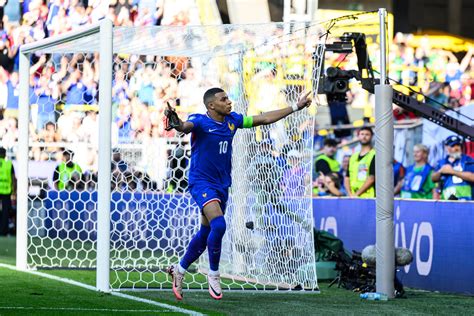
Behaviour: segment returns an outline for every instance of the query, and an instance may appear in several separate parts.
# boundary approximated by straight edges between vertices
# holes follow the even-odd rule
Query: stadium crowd
[[[31,69],[31,105],[30,140],[32,147],[29,158],[38,161],[62,161],[74,156],[74,162],[80,166],[81,182],[93,184],[83,187],[93,189],[97,173],[98,122],[98,69],[97,56],[83,54],[67,55],[33,55]],[[21,2],[21,17],[19,22],[9,21],[0,3],[1,26],[0,35],[0,138],[9,158],[14,158],[18,136],[18,49],[22,44],[64,33],[79,26],[97,22],[106,15],[118,26],[179,25],[200,24],[192,1],[156,1],[112,0],[107,8],[100,7],[100,1],[65,0],[46,1],[32,0]],[[174,132],[165,131],[162,116],[165,105],[169,102],[183,114],[205,111],[200,98],[207,87],[213,85],[189,59],[172,57],[163,58],[128,55],[116,55],[114,62],[113,95],[113,142],[116,147],[125,144],[161,145],[164,149],[167,141],[174,138]],[[474,49],[469,49],[460,61],[451,51],[431,47],[428,37],[415,47],[408,35],[396,34],[390,53],[390,77],[411,86],[417,86],[430,98],[426,101],[437,107],[445,106],[455,109],[469,104],[474,97]],[[314,130],[315,151],[323,150],[325,154],[315,158],[314,192],[318,195],[358,195],[358,189],[348,189],[343,179],[351,176],[350,153],[346,152],[339,158],[342,167],[331,162],[321,168],[323,156],[331,158],[332,149],[337,143],[361,136],[355,130],[346,138],[333,141],[331,137],[322,137]],[[153,184],[146,172],[123,163],[112,167],[115,179],[113,189],[159,188],[165,190],[180,190],[187,185],[173,170],[158,171],[169,175],[164,184]],[[286,103],[285,92],[274,87],[275,71],[270,67],[261,67],[254,86],[258,87],[249,102],[255,113],[263,112],[276,103]],[[368,104],[367,94],[354,85],[348,95],[348,105],[358,107]],[[409,175],[410,167],[394,164],[398,178],[394,179],[397,194],[403,194],[404,179]],[[230,83],[229,95],[235,99],[239,93],[237,81],[238,64],[224,79]],[[289,46],[287,57],[296,56],[295,52],[302,50],[310,60],[311,50],[299,45]],[[297,79],[304,60],[292,60],[291,69],[296,71],[286,79]],[[395,106],[394,115],[397,120],[416,117]],[[343,62],[346,69],[356,69],[355,56],[348,56]],[[377,56],[377,44],[369,45],[370,56]],[[426,197],[439,198],[439,190],[429,184],[434,194]],[[339,62],[342,56],[332,55],[329,62]],[[175,169],[182,170],[185,166],[178,159]],[[232,31],[229,36],[250,36]],[[420,143],[417,150],[429,154]],[[181,151],[182,161],[186,161],[186,151]],[[366,173],[372,175],[368,163]],[[69,153],[63,156],[65,146]]]

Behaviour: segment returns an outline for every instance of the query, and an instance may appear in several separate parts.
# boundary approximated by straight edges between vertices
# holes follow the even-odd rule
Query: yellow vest
[[[324,154],[320,154],[322,155],[318,156],[315,162],[320,161],[318,160],[323,160],[327,162],[330,168],[333,173],[338,173],[340,170],[340,165],[338,161]]]
[[[80,167],[75,162],[72,167],[68,167],[65,162],[58,164],[58,170],[59,174],[57,186],[59,191],[60,190],[64,190],[68,181],[71,179],[73,173],[76,172],[80,175],[82,174],[82,171]]]
[[[0,194],[3,195],[8,195],[12,193],[13,182],[12,181],[12,162],[4,159],[0,157]]]
[[[369,175],[369,171],[370,165],[375,155],[375,149],[371,149],[360,161],[359,156],[360,152],[355,153],[351,156],[349,166],[349,173],[350,185],[352,192],[356,192],[360,189],[367,179]],[[375,186],[371,186],[370,188],[360,195],[360,197],[367,198],[375,197]]]

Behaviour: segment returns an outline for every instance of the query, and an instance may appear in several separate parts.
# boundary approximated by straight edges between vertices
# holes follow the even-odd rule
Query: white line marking
[[[175,311],[167,310],[154,310],[144,309],[140,310],[132,309],[109,309],[87,308],[73,308],[75,307],[67,308],[59,308],[37,307],[32,307],[14,306],[9,307],[0,307],[0,310],[33,310],[56,311],[79,311],[110,312],[114,313],[118,312],[122,312],[145,313],[170,313]]]
[[[180,312],[189,315],[198,316],[204,315],[204,314],[171,305],[163,303],[161,303],[151,300],[140,298],[122,293],[110,292],[111,295],[132,300],[135,301],[161,307],[176,312]],[[17,270],[15,266],[11,265],[5,264],[0,263],[0,267],[6,268],[12,270],[20,272],[24,272],[54,280],[73,285],[94,291],[97,291],[95,287],[66,278],[59,277],[52,275],[36,271],[22,270]]]

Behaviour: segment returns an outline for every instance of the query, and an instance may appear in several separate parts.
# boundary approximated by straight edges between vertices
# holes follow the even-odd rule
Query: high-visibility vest
[[[3,195],[8,195],[12,193],[13,182],[12,179],[12,162],[3,158],[0,158],[0,194]]]
[[[59,191],[60,190],[64,190],[68,181],[71,179],[73,173],[76,172],[80,175],[82,174],[82,170],[78,165],[74,163],[72,167],[68,167],[65,162],[58,164],[58,170],[59,174],[57,186]]]
[[[317,163],[319,160],[323,160],[327,162],[332,172],[337,173],[340,171],[340,165],[338,161],[324,154],[318,156],[316,160]]]
[[[360,189],[367,179],[369,175],[369,171],[370,165],[375,155],[375,150],[371,149],[363,158],[359,160],[359,156],[360,152],[355,153],[351,156],[349,164],[349,173],[350,185],[352,192],[356,192]],[[375,186],[373,185],[363,193],[359,197],[368,198],[375,197]]]

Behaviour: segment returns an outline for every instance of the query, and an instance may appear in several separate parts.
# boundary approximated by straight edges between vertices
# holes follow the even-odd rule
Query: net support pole
[[[20,270],[27,270],[27,243],[28,221],[28,165],[29,157],[28,153],[29,147],[29,121],[30,111],[29,107],[30,57],[29,53],[20,52],[19,57],[20,62],[19,75],[19,105],[18,126],[19,130],[17,158],[17,167],[15,171],[17,179],[17,223],[16,246],[16,267]]]
[[[394,297],[395,258],[394,239],[394,225],[393,216],[394,212],[393,155],[393,143],[394,135],[392,105],[392,99],[393,91],[391,86],[386,83],[387,74],[386,59],[387,54],[386,47],[386,31],[385,27],[386,17],[386,9],[379,9],[380,29],[380,84],[375,86],[375,118],[376,122],[375,127],[376,169],[376,190],[377,194],[376,203],[376,288],[377,292],[386,294],[390,298]]]
[[[113,26],[112,21],[108,19],[104,19],[101,23],[100,28],[100,66],[99,89],[99,149],[98,198],[97,231],[97,266],[96,287],[98,291],[106,292],[110,291],[110,233],[111,178],[111,128],[112,80],[113,54]]]

